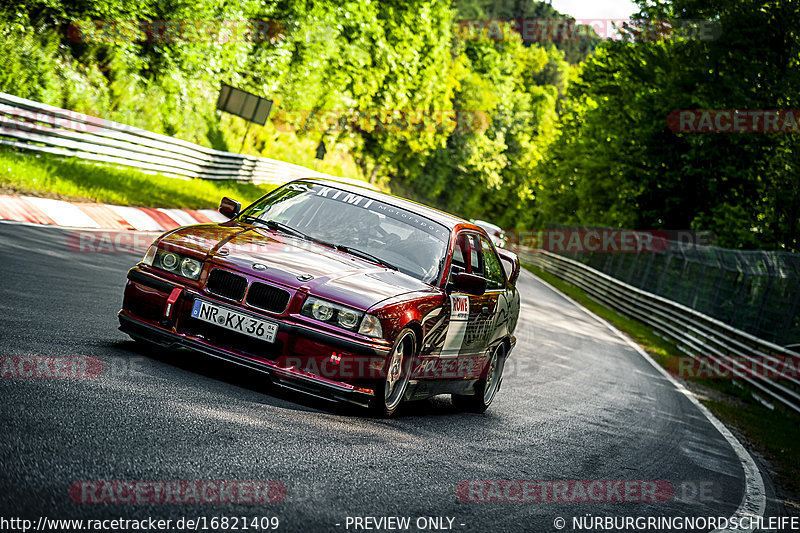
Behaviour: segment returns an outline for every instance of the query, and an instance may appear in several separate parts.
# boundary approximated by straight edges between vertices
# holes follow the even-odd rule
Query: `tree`
[[[716,22],[718,32],[701,40],[677,32],[666,40],[605,42],[581,67],[578,79],[570,87],[559,127],[559,135],[541,171],[545,189],[536,206],[545,219],[555,221],[643,228],[710,229],[718,235],[723,246],[798,248],[798,214],[800,207],[800,183],[797,172],[798,133],[681,133],[667,128],[667,118],[672,111],[690,109],[734,109],[767,110],[796,108],[800,93],[800,43],[795,29],[800,21],[800,12],[788,2],[765,3],[753,0],[677,0],[652,6],[642,1],[641,19],[667,20],[698,19]],[[770,28],[771,39],[764,39],[763,28]]]

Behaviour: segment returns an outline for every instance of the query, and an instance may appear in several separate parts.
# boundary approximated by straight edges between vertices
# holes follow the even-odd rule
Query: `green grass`
[[[214,181],[194,179],[186,180],[144,173],[132,168],[117,167],[82,161],[76,158],[61,157],[0,147],[0,192],[7,194],[38,196],[67,200],[96,202],[132,206],[200,209],[205,208],[216,208],[224,195],[239,200],[244,206],[273,189],[275,185],[256,185],[229,180]]]
[[[719,419],[741,437],[750,450],[754,450],[767,459],[777,475],[778,496],[796,512],[800,507],[800,426],[796,415],[780,408],[770,410],[754,399],[747,390],[736,386],[728,379],[690,379],[686,384]],[[675,344],[659,336],[647,325],[624,316],[591,298],[585,291],[530,263],[523,266],[540,278],[627,334],[660,364],[668,368],[676,368],[676,359],[685,355]]]

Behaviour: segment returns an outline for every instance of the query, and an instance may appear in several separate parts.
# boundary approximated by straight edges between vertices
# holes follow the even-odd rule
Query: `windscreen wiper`
[[[337,245],[335,248],[355,256],[372,261],[392,270],[397,270],[399,268],[374,255],[354,248],[341,245]]]
[[[285,233],[307,240],[312,240],[310,236],[306,234],[299,230],[280,222],[272,220],[268,220],[256,219],[262,223],[270,229],[278,231]]]
[[[291,235],[309,241],[336,249],[338,247],[333,244],[311,236],[286,224],[273,220],[266,220],[255,217],[247,216],[244,220],[255,222],[264,225],[270,229]]]

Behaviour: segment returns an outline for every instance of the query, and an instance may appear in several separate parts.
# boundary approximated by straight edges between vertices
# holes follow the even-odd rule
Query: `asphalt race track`
[[[278,516],[281,531],[357,531],[346,517],[409,516],[413,532],[417,517],[450,517],[453,531],[555,531],[554,520],[563,516],[570,532],[572,516],[732,516],[745,496],[745,469],[731,445],[684,394],[621,338],[525,271],[520,279],[522,306],[516,345],[496,401],[484,416],[456,412],[447,397],[406,405],[398,417],[388,420],[368,418],[359,410],[271,390],[259,374],[189,352],[146,351],[116,329],[126,271],[140,258],[132,253],[77,253],[67,249],[67,229],[4,223],[0,227],[3,255],[0,261],[0,356],[92,356],[103,361],[103,372],[94,379],[1,379],[0,516],[33,518],[165,518],[229,516]],[[270,480],[285,484],[286,499],[274,504],[75,503],[68,492],[72,483],[89,480],[163,481],[186,480]],[[456,486],[464,480],[661,480],[674,487],[674,495],[665,502],[464,502],[457,497]],[[778,516],[769,479],[764,475],[765,492],[749,496],[766,503],[766,516]]]

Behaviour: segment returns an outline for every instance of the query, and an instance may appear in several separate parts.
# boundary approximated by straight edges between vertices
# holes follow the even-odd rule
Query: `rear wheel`
[[[414,332],[410,329],[403,329],[397,339],[390,354],[385,378],[377,383],[375,387],[375,394],[371,408],[376,415],[388,417],[394,413],[402,402],[408,387],[416,348],[416,340]]]
[[[505,344],[500,343],[492,352],[485,374],[475,385],[475,395],[452,395],[453,404],[459,409],[467,411],[481,413],[485,412],[493,400],[500,386],[506,354]]]

